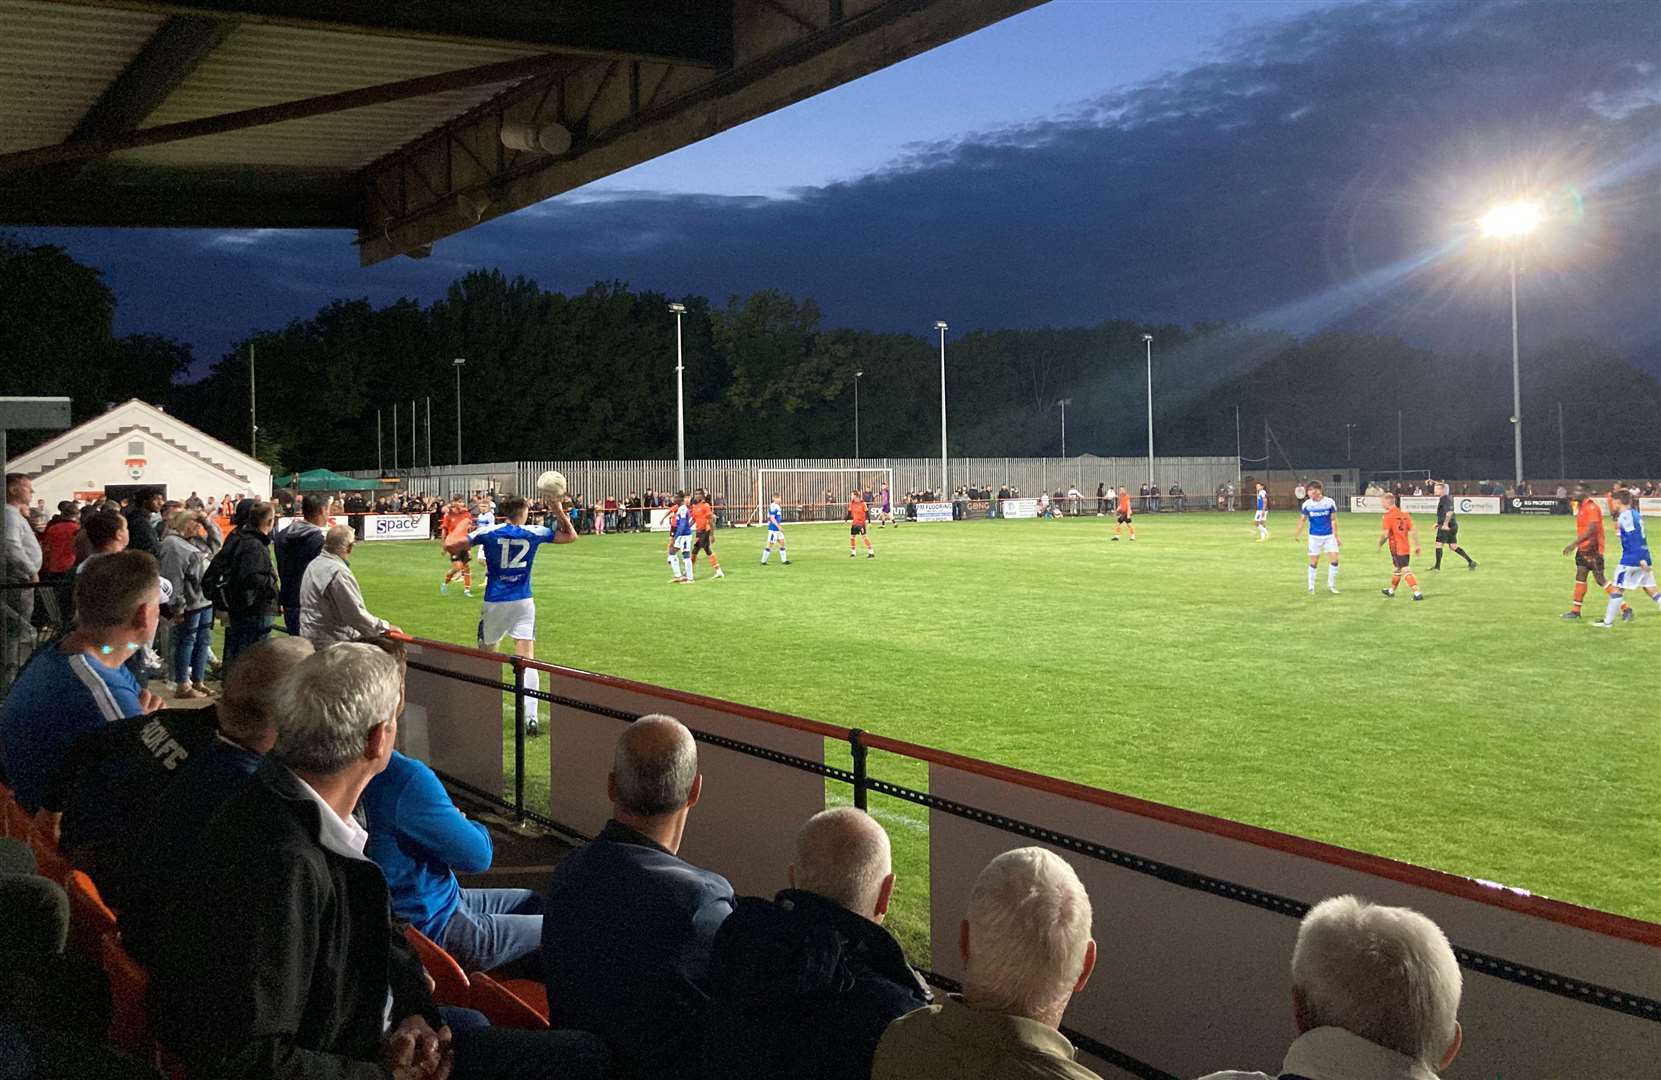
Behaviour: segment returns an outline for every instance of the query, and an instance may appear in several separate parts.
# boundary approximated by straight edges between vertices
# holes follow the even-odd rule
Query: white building
[[[36,499],[43,500],[49,510],[65,499],[90,500],[107,491],[118,493],[135,488],[161,489],[167,498],[185,500],[193,491],[203,497],[233,495],[267,498],[271,495],[271,474],[268,466],[147,403],[132,399],[7,462],[6,472],[21,472],[32,477]]]

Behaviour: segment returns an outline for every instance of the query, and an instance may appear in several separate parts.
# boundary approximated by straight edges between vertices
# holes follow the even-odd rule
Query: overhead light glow
[[[1520,237],[1534,232],[1542,222],[1542,213],[1538,204],[1530,201],[1518,201],[1496,205],[1482,217],[1479,222],[1482,234],[1486,237],[1506,239]]]

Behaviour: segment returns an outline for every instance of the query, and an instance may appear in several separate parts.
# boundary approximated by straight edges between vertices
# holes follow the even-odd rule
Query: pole
[[[250,382],[250,404],[251,448],[250,455],[257,458],[257,428],[256,393],[257,389],[254,344],[251,340],[249,348]]]
[[[1403,440],[1402,433],[1403,429],[1402,410],[1398,409],[1398,483],[1404,478]]]
[[[1066,434],[1065,413],[1067,402],[1065,399],[1059,402],[1060,407],[1061,437],[1061,457],[1066,458]]]
[[[860,457],[859,396],[859,381],[861,373],[856,372],[854,385],[855,395],[855,432],[855,463],[857,468]]]
[[[1151,493],[1155,488],[1154,457],[1154,440],[1151,375],[1151,352],[1152,334],[1144,334],[1147,360],[1147,410],[1149,486]]]
[[[948,476],[946,393],[945,334],[947,327],[944,322],[938,322],[937,327],[939,334],[940,365],[941,379],[941,449],[942,471],[941,485],[938,498],[950,499]]]
[[[456,377],[456,462],[458,466],[462,464],[462,409],[461,386],[461,373],[462,363],[458,361],[453,363]]]
[[[399,444],[400,440],[399,433],[399,410],[395,403],[394,408],[394,423],[393,442],[394,464],[394,474],[399,470]]]
[[[384,466],[382,452],[382,410],[377,408],[377,475],[384,475]]]
[[[1566,479],[1567,475],[1566,468],[1566,461],[1564,449],[1564,413],[1561,401],[1557,405],[1559,425],[1559,455],[1560,461],[1559,476]]]
[[[426,423],[426,440],[427,462],[429,471],[432,467],[432,445],[431,398],[429,394],[425,399]]]
[[[1235,490],[1238,495],[1243,495],[1242,455],[1243,449],[1241,430],[1241,420],[1239,406],[1235,405],[1235,412],[1237,443],[1236,464],[1236,481]],[[1232,501],[1228,509],[1233,510]]]
[[[684,363],[682,328],[682,311],[676,311],[676,342],[677,356],[676,377],[677,409],[677,439],[678,491],[686,492],[685,455],[684,402],[683,373]]]
[[[417,439],[418,419],[416,409],[416,403],[413,398],[411,404],[412,409],[411,432],[412,443],[411,448],[411,470],[415,468],[418,460]]]
[[[1523,462],[1522,421],[1520,401],[1520,368],[1518,323],[1517,256],[1513,249],[1510,262],[1511,327],[1512,335],[1513,399],[1514,455],[1515,483],[1519,486],[1523,481]]]

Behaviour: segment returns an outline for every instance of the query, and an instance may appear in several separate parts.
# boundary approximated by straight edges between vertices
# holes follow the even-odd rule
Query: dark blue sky
[[[924,331],[938,317],[960,329],[1091,323],[1112,315],[1156,321],[1248,320],[1305,332],[1329,326],[1386,332],[1450,350],[1501,351],[1509,346],[1504,254],[1475,236],[1470,222],[1495,200],[1526,193],[1547,203],[1547,225],[1522,255],[1523,346],[1574,335],[1612,343],[1661,377],[1661,6],[1652,2],[1309,4],[1278,3],[1056,3],[681,152],[439,243],[432,258],[359,269],[347,233],[28,230],[102,269],[119,297],[118,329],[156,331],[189,341],[206,362],[253,329],[276,327],[338,297],[432,299],[467,269],[494,266],[570,292],[601,278],[719,299],[769,286],[816,298],[833,325]]]

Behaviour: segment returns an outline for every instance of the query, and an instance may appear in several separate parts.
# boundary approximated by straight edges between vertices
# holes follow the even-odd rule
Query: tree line
[[[432,398],[430,443],[436,465],[455,460],[455,357],[462,357],[463,454],[469,460],[672,458],[676,439],[675,318],[667,295],[606,281],[569,296],[493,269],[470,272],[429,305],[406,299],[379,308],[362,299],[332,301],[308,318],[252,336],[202,370],[187,345],[154,334],[114,335],[115,298],[96,272],[59,250],[0,237],[0,335],[8,354],[0,374],[0,394],[68,394],[78,421],[131,396],[151,401],[234,446],[248,445],[248,348],[256,350],[261,457],[277,470],[377,466],[376,410],[383,411],[384,463],[391,465],[392,408],[401,408],[399,463],[409,464],[409,406],[418,402],[417,463],[427,460],[426,399]],[[1240,445],[1246,457],[1263,457],[1268,420],[1271,467],[1405,466],[1472,478],[1510,475],[1510,376],[1508,355],[1442,355],[1387,336],[1332,333],[1307,338],[1234,324],[1154,325],[1114,318],[1086,327],[969,331],[946,339],[949,450],[955,457],[1059,455],[1062,399],[1066,399],[1066,453],[1134,456],[1145,452],[1150,333],[1155,428],[1160,455],[1229,455]],[[939,453],[940,359],[936,337],[827,327],[814,301],[766,290],[718,304],[704,297],[681,298],[688,456],[701,458],[853,456],[857,382],[859,450],[866,457],[930,456]],[[1560,448],[1571,474],[1661,474],[1661,384],[1595,341],[1561,341],[1526,355],[1524,416],[1530,476],[1558,476]]]

